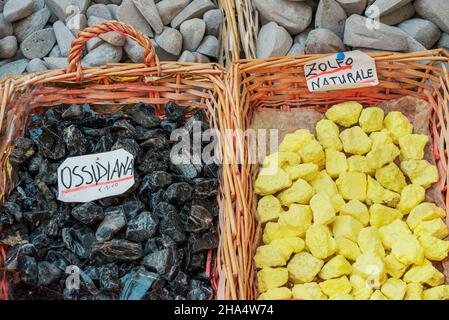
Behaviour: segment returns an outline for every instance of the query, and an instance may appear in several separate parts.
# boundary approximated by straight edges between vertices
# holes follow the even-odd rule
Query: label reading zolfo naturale
[[[376,67],[375,60],[366,54],[360,51],[351,51],[346,53],[341,52],[337,54],[314,60],[304,66],[306,82],[310,92],[350,89],[357,88],[375,86],[379,84]]]
[[[112,196],[119,195],[125,192],[134,185],[134,156],[122,148],[114,151],[88,155],[67,158],[58,168],[58,200],[65,202],[87,202]]]

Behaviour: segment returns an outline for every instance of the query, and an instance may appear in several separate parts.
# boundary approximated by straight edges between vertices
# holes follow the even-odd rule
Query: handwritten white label
[[[337,54],[314,60],[304,66],[306,81],[310,92],[350,89],[357,88],[375,86],[379,84],[376,67],[375,60],[366,54],[357,50],[358,51],[342,52]]]
[[[134,185],[134,156],[122,148],[114,151],[67,158],[58,168],[58,200],[65,202],[87,202],[112,196],[119,195],[125,192]]]

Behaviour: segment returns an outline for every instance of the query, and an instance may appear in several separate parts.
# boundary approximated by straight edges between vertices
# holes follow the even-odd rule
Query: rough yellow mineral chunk
[[[337,125],[333,122],[327,119],[321,119],[316,125],[316,132],[318,140],[325,149],[331,148],[340,152],[343,148],[343,146],[339,136],[339,129]]]
[[[354,300],[354,297],[352,296],[353,295],[340,293],[335,295],[331,297],[330,296],[328,300]]]
[[[371,227],[366,227],[360,230],[358,238],[358,244],[363,254],[372,254],[379,257],[385,257],[385,252],[380,235],[379,231],[376,227],[370,226]]]
[[[363,254],[359,256],[353,265],[353,274],[360,276],[365,279],[367,279],[367,283],[371,288],[375,288],[379,287],[385,281],[386,277],[386,271],[384,263],[381,258],[380,258],[370,253],[366,254]]]
[[[437,286],[443,284],[445,279],[444,275],[439,271],[429,262],[419,265],[415,265],[410,268],[404,275],[403,280],[408,283],[415,283],[426,284],[432,286]]]
[[[359,119],[363,106],[357,102],[353,101],[349,101],[351,102],[346,102],[334,105],[326,113],[326,117],[336,123],[340,125],[345,127],[349,127],[357,123]]]
[[[306,144],[299,152],[300,156],[304,163],[314,163],[318,165],[320,168],[323,164],[324,166],[325,159],[325,155],[322,147],[317,140],[312,140]]]
[[[395,111],[388,113],[384,120],[384,126],[390,133],[392,137],[395,144],[398,144],[400,138],[408,134],[411,134],[413,130],[413,126],[405,116],[405,115],[398,111]]]
[[[391,254],[386,256],[383,260],[385,265],[386,271],[391,277],[399,279],[403,276],[407,268],[407,266],[403,264],[392,255]]]
[[[273,194],[279,191],[289,187],[292,183],[292,182],[288,174],[283,170],[279,168],[275,170],[271,168],[263,168],[260,172],[255,182],[255,193],[263,196]]]
[[[280,168],[284,169],[289,166],[293,166],[297,165],[301,162],[301,158],[300,157],[297,153],[291,152],[277,152],[265,157],[263,165],[266,168],[274,168],[272,169]]]
[[[369,210],[370,214],[370,224],[378,228],[389,224],[397,219],[401,219],[402,217],[402,213],[398,210],[379,204],[375,204],[371,206]]]
[[[424,202],[415,207],[410,213],[407,217],[407,224],[409,225],[410,229],[414,230],[422,221],[429,221],[434,219],[443,218],[447,215],[442,208],[437,207],[434,203]]]
[[[348,166],[346,157],[344,153],[331,148],[325,150],[326,159],[325,166],[328,173],[332,178],[336,178],[340,176],[340,175],[348,170]]]
[[[371,296],[369,300],[388,300],[388,298],[379,290],[375,290]]]
[[[348,171],[353,172],[359,172],[367,174],[374,174],[374,169],[370,167],[368,161],[365,156],[357,155],[353,155],[347,159],[348,167]]]
[[[351,200],[342,207],[340,211],[340,215],[345,216],[350,216],[354,218],[360,222],[364,227],[368,225],[370,217],[369,214],[367,206],[363,203],[357,200]]]
[[[441,261],[445,259],[448,255],[449,249],[449,242],[447,241],[441,240],[428,234],[424,234],[419,237],[419,241],[421,245],[424,249],[424,253],[426,258],[433,261]]]
[[[373,293],[373,289],[367,284],[367,280],[358,275],[351,275],[350,278],[350,282],[352,286],[353,289],[351,293],[353,296],[355,300],[368,300],[372,294]]]
[[[315,194],[310,201],[310,206],[312,210],[313,214],[313,219],[314,223],[319,224],[324,224],[326,225],[333,222],[336,216],[334,207],[333,206],[332,201],[330,196],[323,192],[318,192],[320,193]]]
[[[265,226],[263,237],[263,242],[266,244],[270,244],[273,240],[277,239],[290,238],[294,237],[303,236],[305,232],[303,228],[298,228],[300,227],[286,225],[280,226],[280,224],[276,222],[268,222]]]
[[[289,260],[291,256],[292,253],[298,253],[300,252],[304,249],[305,245],[305,241],[297,237],[292,238],[276,239],[271,242],[271,245],[277,246],[281,251],[285,259],[285,260]]]
[[[283,288],[279,288],[271,289],[261,294],[258,298],[258,300],[283,300],[290,299],[292,296],[291,290],[285,287],[281,287]]]
[[[288,279],[288,270],[285,268],[263,268],[257,273],[258,285],[259,290],[262,292],[280,287],[287,283]]]
[[[401,235],[397,240],[397,241],[393,243],[392,247],[391,254],[402,263],[406,265],[417,264],[421,264],[424,260],[424,250],[415,236],[411,235]]]
[[[308,130],[304,129],[301,129],[286,135],[283,140],[279,146],[279,151],[284,152],[299,152],[306,144],[314,139],[314,136]]]
[[[255,262],[257,268],[275,267],[282,266],[286,266],[286,260],[281,250],[278,246],[273,245],[269,245],[265,245],[257,247],[256,253],[254,258]]]
[[[293,166],[289,166],[284,169],[290,177],[291,180],[293,181],[298,179],[302,179],[308,181],[312,180],[317,176],[319,172],[318,167],[319,166],[313,163],[303,163],[305,164],[301,164]]]
[[[374,169],[378,169],[389,163],[394,161],[398,157],[400,153],[399,149],[393,144],[385,144],[387,145],[377,147],[377,148],[371,150],[366,156],[369,166]]]
[[[297,299],[308,300],[327,300],[327,296],[322,293],[318,283],[314,282],[310,282],[312,283],[299,284],[295,284],[292,289],[293,298]]]
[[[353,241],[357,241],[359,233],[363,226],[359,221],[355,219],[351,216],[338,216],[335,220],[333,224],[333,235],[336,237],[344,237],[349,239]]]
[[[398,279],[392,278],[388,278],[382,286],[381,291],[385,296],[391,300],[401,300],[404,298],[406,290],[406,283],[403,281]]]
[[[346,203],[343,198],[340,194],[336,194],[331,197],[331,201],[334,208],[334,209],[337,213],[341,211],[342,208]]]
[[[321,282],[319,285],[323,293],[330,297],[334,296],[338,294],[348,294],[352,291],[352,287],[347,276],[343,276],[341,277],[336,279],[332,279]]]
[[[359,247],[356,242],[350,240],[344,237],[336,237],[337,247],[337,254],[341,255],[350,260],[355,261],[361,254],[360,248]]]
[[[315,257],[311,254],[307,252],[301,252],[296,254],[295,254],[288,264],[287,268],[289,272],[289,278],[294,284],[298,284],[312,282],[321,269],[324,263],[324,261]]]
[[[359,127],[355,126],[345,130],[341,132],[340,137],[343,144],[344,150],[347,153],[361,155],[365,154],[371,150],[372,142],[365,132]]]
[[[309,228],[306,233],[305,242],[306,240],[306,245],[310,252],[316,257],[320,259],[325,259],[329,257],[335,253],[337,245],[335,240],[332,236],[328,227],[327,226],[314,223]]]
[[[372,141],[372,147],[373,149],[384,145],[393,143],[393,140],[388,130],[384,129],[382,131],[378,132],[374,132],[369,135],[371,136],[369,136]]]
[[[396,164],[391,163],[381,168],[376,170],[375,177],[378,182],[384,187],[395,192],[400,193],[405,186],[407,185],[406,180],[404,175]]]
[[[401,198],[399,203],[397,209],[401,211],[404,215],[410,213],[410,211],[422,202],[425,198],[425,189],[419,185],[415,184],[410,184],[403,189],[401,193]]]
[[[408,160],[401,162],[401,168],[403,172],[407,175],[413,184],[417,184],[422,186],[427,189],[434,183],[438,182],[439,178],[438,172],[436,166],[432,165],[426,160]]]
[[[280,201],[283,206],[289,206],[294,203],[303,204],[308,204],[314,193],[314,190],[310,184],[306,181],[302,179],[298,179],[292,184],[290,188],[286,189],[279,194],[278,197]]]
[[[366,174],[361,173],[357,172],[345,172],[337,179],[336,183],[341,194],[345,200],[354,200],[365,201],[366,198],[367,180]]]
[[[411,235],[412,233],[409,228],[407,224],[402,220],[398,219],[387,225],[381,227],[379,230],[383,245],[385,248],[390,250],[395,242],[397,242],[399,238],[403,235]]]
[[[391,207],[395,207],[399,203],[400,199],[400,195],[397,193],[384,188],[379,182],[368,175],[367,180],[367,197],[366,201],[369,205],[376,204],[383,204],[387,205]]]
[[[379,131],[383,129],[384,112],[381,108],[375,107],[369,107],[362,110],[359,120],[359,124],[362,129],[367,133],[373,132],[375,131]]]
[[[423,159],[424,155],[424,150],[429,138],[427,135],[417,134],[409,134],[404,136],[399,139],[399,143],[401,155],[401,160],[419,160]]]
[[[423,287],[421,284],[417,283],[408,283],[406,287],[406,294],[404,300],[422,300],[423,296]]]
[[[316,193],[320,192],[324,192],[331,196],[338,194],[338,190],[336,185],[332,178],[329,176],[325,170],[322,171],[318,173],[318,174],[310,183],[314,189]]]
[[[424,221],[420,222],[416,227],[413,232],[416,237],[426,234],[433,236],[439,239],[441,239],[445,238],[449,235],[449,231],[446,223],[441,219],[432,219],[434,220]]]
[[[258,218],[261,223],[265,223],[269,221],[277,220],[279,216],[280,213],[283,212],[280,202],[277,198],[272,195],[268,195],[261,198],[258,203],[257,210],[257,216]]]
[[[449,285],[442,285],[440,286],[428,289],[423,291],[423,299],[426,300],[448,300],[449,298]]]
[[[312,211],[310,207],[306,205],[292,204],[288,211],[281,213],[278,222],[280,227],[285,229],[291,228],[292,230],[296,230],[296,236],[303,237],[308,228],[311,224],[312,220]]]
[[[351,264],[347,261],[345,257],[341,255],[337,255],[331,259],[324,265],[319,274],[319,277],[324,280],[327,280],[340,277],[344,275],[350,275],[352,270]]]

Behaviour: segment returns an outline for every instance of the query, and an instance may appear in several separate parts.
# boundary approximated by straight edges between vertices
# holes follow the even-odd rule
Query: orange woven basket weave
[[[446,211],[449,211],[449,196],[447,192],[448,178],[448,157],[446,147],[449,142],[449,112],[448,108],[449,94],[448,53],[441,49],[407,54],[399,54],[385,53],[372,55],[376,62],[380,84],[375,87],[353,90],[313,93],[308,91],[304,75],[304,64],[323,55],[310,55],[291,57],[277,57],[261,60],[241,60],[234,63],[229,76],[229,84],[233,100],[230,105],[234,120],[233,125],[242,132],[251,127],[253,116],[261,108],[269,108],[287,111],[294,108],[313,107],[321,111],[336,103],[355,100],[365,105],[371,105],[409,95],[428,101],[432,107],[432,113],[430,126],[438,168],[441,177],[440,186],[446,205]],[[231,298],[246,299],[255,299],[258,294],[255,276],[256,271],[253,259],[261,232],[261,226],[255,218],[256,198],[253,189],[253,184],[257,170],[257,165],[248,164],[250,157],[247,137],[243,133],[235,136],[235,143],[224,152],[231,157],[228,161],[233,174],[231,188],[224,190],[225,198],[233,199],[233,203],[226,207],[226,216],[232,223],[225,225],[224,234],[231,233],[224,246],[232,262],[230,272],[234,276],[226,278],[228,290]],[[449,270],[445,270],[447,277]]]
[[[6,79],[0,83],[0,131],[2,135],[0,162],[0,201],[4,199],[14,186],[14,173],[11,169],[8,159],[14,138],[23,134],[27,116],[23,113],[40,112],[51,106],[62,104],[81,104],[88,103],[99,112],[108,113],[131,104],[141,102],[153,104],[157,112],[161,112],[164,104],[171,101],[183,106],[202,111],[208,118],[211,128],[223,131],[229,117],[228,101],[225,94],[227,90],[223,80],[225,72],[218,64],[179,63],[175,62],[160,62],[149,39],[129,26],[119,22],[109,21],[86,29],[78,34],[78,38],[73,41],[69,56],[69,63],[66,70],[57,70]],[[115,31],[132,38],[145,48],[145,64],[113,64],[100,67],[86,69],[81,66],[82,52],[86,42],[93,37],[110,31]],[[228,263],[220,248],[214,256],[217,261],[210,272],[212,284],[218,292],[222,281],[224,266]],[[5,248],[0,245],[0,299],[7,298],[7,287],[4,280],[4,271],[1,267]],[[219,229],[222,230],[225,219],[220,218]],[[218,200],[220,204],[223,198],[219,191]],[[220,190],[228,182],[220,182]]]

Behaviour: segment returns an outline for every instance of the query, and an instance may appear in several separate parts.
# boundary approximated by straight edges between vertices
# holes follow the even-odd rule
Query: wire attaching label
[[[351,89],[365,87],[375,86],[379,84],[375,60],[363,52],[356,50],[357,51],[342,52],[311,61],[304,66],[305,76],[308,88],[310,92],[338,90]]]

